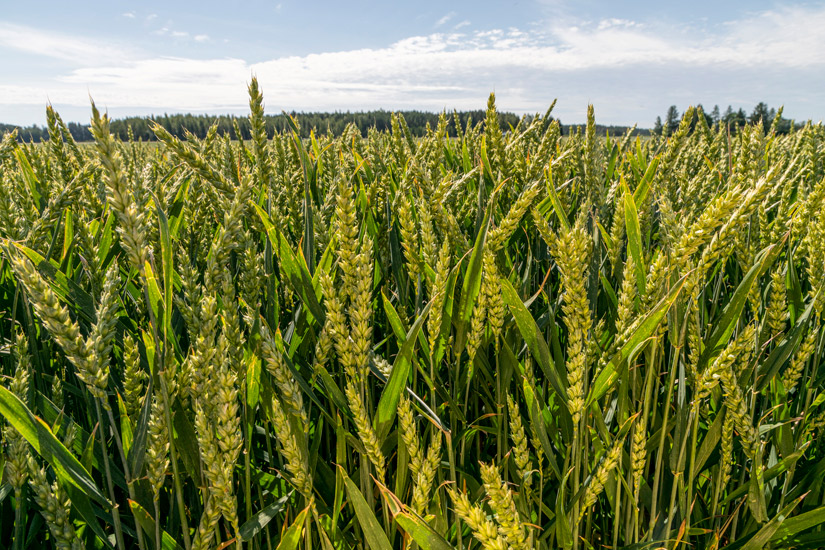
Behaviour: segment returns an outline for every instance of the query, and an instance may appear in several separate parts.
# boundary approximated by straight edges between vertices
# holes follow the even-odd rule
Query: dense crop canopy
[[[596,136],[592,106],[584,130],[564,137],[549,111],[502,129],[491,96],[485,119],[464,125],[445,113],[425,137],[412,137],[402,116],[394,116],[391,131],[302,138],[298,127],[267,140],[261,93],[255,80],[249,88],[251,141],[233,141],[212,131],[203,139],[178,139],[157,126],[158,145],[114,139],[106,116],[92,106],[94,145],[76,145],[59,116],[49,108],[49,142],[24,145],[8,135],[0,144],[0,324],[2,375],[0,414],[4,445],[0,457],[0,546],[12,548],[314,548],[333,549],[772,548],[824,546],[825,390],[822,374],[825,292],[825,129],[814,124],[781,136],[762,123],[731,132],[691,109],[669,137]]]

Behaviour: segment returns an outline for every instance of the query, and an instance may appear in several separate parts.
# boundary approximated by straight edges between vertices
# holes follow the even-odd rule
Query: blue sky
[[[758,101],[785,106],[786,117],[819,121],[825,117],[825,2],[706,1],[687,2],[556,0],[374,2],[362,0],[344,2],[252,1],[157,2],[62,2],[6,2],[0,14],[0,123],[44,124],[46,106],[50,101],[67,120],[88,122],[90,95],[114,117],[178,112],[247,113],[246,85],[253,74],[258,75],[268,112],[388,109],[483,109],[488,94],[495,90],[499,108],[520,113],[544,111],[554,98],[559,98],[555,113],[564,122],[582,122],[589,102],[594,103],[599,123],[649,125],[673,103],[681,110],[691,104],[743,107],[748,113]]]

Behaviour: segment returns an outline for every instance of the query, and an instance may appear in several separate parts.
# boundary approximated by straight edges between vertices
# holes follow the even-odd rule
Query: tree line
[[[250,139],[251,131],[249,120],[246,116],[198,114],[164,114],[116,119],[111,122],[111,132],[122,140],[155,141],[156,137],[151,129],[151,123],[156,122],[173,135],[182,139],[188,133],[203,139],[214,125],[219,135],[237,139],[239,134],[244,139]],[[299,125],[303,137],[308,137],[310,132],[340,136],[351,124],[365,137],[370,127],[382,132],[390,130],[393,111],[378,110],[358,112],[318,112],[269,115],[265,117],[266,129],[269,136],[290,130],[287,116],[293,117]],[[803,126],[781,116],[781,112],[760,101],[749,115],[741,108],[735,110],[729,105],[723,113],[717,104],[708,112],[699,104],[697,108],[709,126],[724,124],[734,132],[748,123],[761,122],[766,132],[779,113],[775,128],[778,134],[785,134]],[[658,115],[652,129],[621,126],[596,125],[597,135],[619,135],[631,130],[636,135],[670,135],[678,128],[682,115],[675,105],[670,105],[663,119]],[[439,113],[412,110],[401,112],[412,135],[419,137],[438,124]],[[30,142],[48,141],[49,135],[47,126],[21,126],[0,123],[0,137],[16,129],[19,141]],[[453,120],[457,116],[463,126],[484,121],[485,110],[457,112],[448,116],[450,123],[448,131],[451,136],[456,136]],[[69,122],[66,126],[75,141],[84,142],[93,140],[88,124]],[[499,119],[503,131],[507,131],[518,124],[520,116],[509,112],[500,112]],[[561,125],[562,134],[576,133],[580,125]]]
[[[725,125],[734,132],[748,123],[756,124],[760,122],[767,133],[776,118],[776,132],[780,134],[787,134],[795,128],[801,128],[804,124],[798,124],[781,116],[781,109],[770,108],[765,102],[758,102],[749,116],[741,107],[734,111],[730,104],[722,114],[718,105],[714,105],[710,112],[706,111],[701,104],[696,105],[699,116],[704,116],[706,123],[711,127],[717,124]],[[671,105],[666,112],[664,120],[658,115],[651,133],[661,135],[669,135],[676,131],[680,123],[682,116],[675,105]]]
[[[197,114],[164,114],[159,116],[117,118],[111,122],[111,132],[122,140],[155,141],[156,137],[151,129],[151,122],[155,122],[176,137],[184,138],[188,132],[202,139],[214,125],[219,135],[227,135],[236,140],[239,132],[243,139],[250,139],[251,131],[249,119],[245,116]],[[378,110],[359,112],[321,112],[269,115],[265,117],[266,131],[269,136],[290,130],[287,116],[292,116],[298,124],[303,137],[308,137],[310,132],[339,136],[352,124],[364,137],[371,127],[381,132],[391,130],[393,111]],[[440,114],[422,111],[400,111],[412,135],[419,137],[425,135],[428,126],[435,130]],[[19,141],[32,142],[47,141],[49,137],[48,128],[35,125],[24,127],[0,123],[0,136],[17,129]],[[455,116],[463,126],[485,121],[485,110],[448,113],[448,134],[455,137]],[[66,125],[73,138],[78,142],[93,141],[89,125],[72,122]],[[520,116],[509,112],[499,112],[498,116],[503,131],[507,131],[519,124]],[[596,125],[596,132],[600,135],[620,135],[631,129],[630,127]],[[577,131],[577,125],[561,125],[563,135]],[[633,129],[635,134],[649,134],[649,130]]]

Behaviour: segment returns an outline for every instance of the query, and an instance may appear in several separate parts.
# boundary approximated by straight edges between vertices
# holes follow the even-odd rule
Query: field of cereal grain
[[[564,138],[549,112],[502,132],[492,95],[484,119],[458,126],[446,113],[424,137],[412,137],[402,116],[394,116],[391,131],[299,138],[298,127],[267,139],[261,90],[254,79],[249,87],[252,141],[232,141],[215,133],[182,141],[156,125],[157,147],[113,138],[107,117],[92,106],[93,146],[77,146],[57,113],[49,109],[49,142],[22,145],[11,134],[0,143],[0,424],[3,436],[0,494],[0,546],[6,548],[275,549],[365,549],[818,548],[824,546],[825,388],[822,372],[825,300],[825,128],[809,124],[784,136],[759,123],[730,132],[690,108],[672,136],[597,138],[592,105],[585,129]]]

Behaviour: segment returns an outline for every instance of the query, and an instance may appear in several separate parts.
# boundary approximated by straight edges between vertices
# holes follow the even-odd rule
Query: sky
[[[751,0],[673,2],[604,0],[345,1],[205,1],[81,2],[50,1],[4,2],[0,14],[0,123],[45,125],[45,107],[51,103],[66,121],[89,122],[91,98],[114,117],[186,112],[247,114],[247,85],[254,74],[260,82],[267,112],[300,111],[484,109],[488,95],[495,91],[498,109],[520,113],[544,112],[554,99],[559,99],[554,114],[565,123],[582,123],[589,103],[594,104],[598,123],[648,127],[673,104],[682,112],[689,105],[743,108],[749,113],[760,100],[774,107],[784,105],[786,118],[821,121],[825,116],[825,2],[783,2]]]

